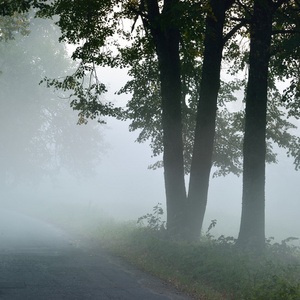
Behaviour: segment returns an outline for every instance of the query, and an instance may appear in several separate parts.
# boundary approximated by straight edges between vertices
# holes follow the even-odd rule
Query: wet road
[[[109,299],[132,300],[165,300],[169,299],[180,300],[192,299],[178,293],[160,281],[138,270],[121,259],[111,256],[99,247],[87,246],[51,225],[15,212],[0,209],[0,299],[23,300],[66,300],[70,299],[74,300],[95,299],[105,300]]]

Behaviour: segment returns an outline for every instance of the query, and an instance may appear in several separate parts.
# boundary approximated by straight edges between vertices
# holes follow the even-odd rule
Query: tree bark
[[[173,6],[178,4],[178,0],[166,0],[161,14],[159,11],[157,0],[147,0],[148,14],[151,33],[156,47],[156,51],[158,58],[161,84],[162,112],[163,144],[164,150],[163,156],[165,185],[167,209],[167,229],[169,234],[173,237],[177,237],[182,238],[183,222],[183,210],[186,200],[186,194],[184,176],[183,147],[182,136],[181,96],[180,60],[179,55],[179,45],[180,35],[176,15],[172,11]]]
[[[266,146],[265,136],[266,132],[267,89],[268,87],[268,69],[270,54],[270,50],[272,23],[272,0],[254,0],[254,11],[250,26],[250,45],[249,68],[249,75],[247,87],[246,104],[245,131],[243,149],[244,162],[243,165],[243,182],[242,211],[240,229],[237,245],[243,248],[247,248],[260,251],[264,248],[265,242],[265,168]]]
[[[215,0],[211,0],[210,4],[212,12],[208,14],[206,21],[206,30],[204,43],[205,47],[201,81],[200,86],[200,95],[198,104],[194,144],[189,186],[188,204],[187,211],[187,237],[191,240],[199,240],[207,203],[209,180],[212,163],[212,157],[215,133],[215,125],[217,105],[217,100],[220,84],[220,74],[223,46],[223,29],[225,18],[225,12],[230,6],[233,1]]]

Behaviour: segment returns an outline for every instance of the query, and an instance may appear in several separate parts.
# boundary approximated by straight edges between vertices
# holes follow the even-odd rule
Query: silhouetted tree
[[[283,34],[297,34],[299,42],[299,32],[294,26],[300,27],[297,18],[287,19],[292,16],[285,15],[284,23],[282,23],[281,31],[277,32],[278,22],[274,22],[276,19],[276,12],[286,5],[293,8],[291,12],[296,12],[299,21],[299,3],[291,1],[254,0],[253,13],[251,13],[250,26],[250,43],[249,66],[249,73],[246,96],[245,132],[243,150],[244,161],[243,168],[243,197],[241,223],[238,241],[238,245],[245,248],[252,248],[259,251],[263,249],[265,242],[265,172],[266,150],[266,132],[267,120],[268,86],[271,81],[269,77],[269,62],[271,57],[273,44],[276,44],[276,38],[272,43],[272,34],[280,33]],[[286,52],[299,52],[300,43]],[[289,58],[295,57],[295,63],[299,65],[299,56],[293,54]],[[285,40],[281,37],[279,37],[282,43]],[[274,31],[272,32],[274,23]],[[279,76],[282,75],[282,70]]]

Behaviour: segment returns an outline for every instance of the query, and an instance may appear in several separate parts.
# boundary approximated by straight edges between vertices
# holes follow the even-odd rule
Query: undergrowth
[[[291,300],[300,300],[300,257],[298,248],[289,244],[293,238],[286,239],[280,243],[274,243],[272,239],[266,240],[266,250],[264,255],[259,256],[249,253],[242,252],[235,248],[235,238],[222,236],[217,239],[210,234],[210,229],[216,225],[217,221],[213,220],[208,230],[199,243],[188,243],[167,239],[165,223],[161,219],[163,212],[158,204],[154,209],[152,214],[148,214],[140,218],[136,224],[132,222],[108,228],[99,233],[109,249],[114,253],[123,257],[140,268],[166,281],[185,293],[198,299],[274,300],[280,299]]]

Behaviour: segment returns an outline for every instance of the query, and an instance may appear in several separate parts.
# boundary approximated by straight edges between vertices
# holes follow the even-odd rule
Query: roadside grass
[[[99,237],[108,249],[114,254],[122,257],[142,269],[164,280],[181,291],[197,299],[205,299],[216,300],[220,299],[253,300],[300,300],[300,260],[299,249],[288,245],[289,239],[278,243],[272,243],[268,240],[265,254],[260,256],[249,253],[244,253],[234,248],[234,238],[221,236],[218,240],[209,235],[205,236],[200,243],[187,243],[161,238],[163,234],[160,230],[155,230],[144,227],[138,226],[132,222],[124,223],[99,231]]]

